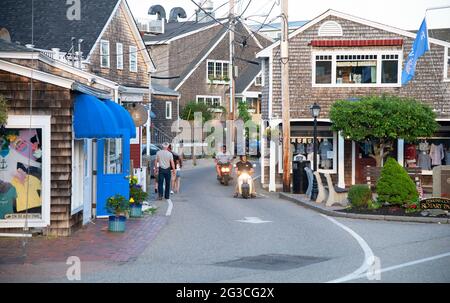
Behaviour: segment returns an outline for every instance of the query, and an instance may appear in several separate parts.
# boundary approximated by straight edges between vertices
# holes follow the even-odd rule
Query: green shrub
[[[348,198],[353,207],[362,208],[367,208],[372,198],[372,193],[370,189],[367,185],[355,185],[350,188],[348,195]]]
[[[381,172],[381,175],[376,186],[376,191],[378,195],[378,201],[381,202],[399,205],[414,203],[418,198],[418,193],[415,185],[413,181],[407,173],[405,169],[399,165],[399,164],[394,158],[388,158]]]

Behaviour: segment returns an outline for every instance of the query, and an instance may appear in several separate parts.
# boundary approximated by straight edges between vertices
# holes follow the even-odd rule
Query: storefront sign
[[[430,198],[420,201],[420,208],[423,209],[433,209],[450,210],[450,199],[446,198]]]

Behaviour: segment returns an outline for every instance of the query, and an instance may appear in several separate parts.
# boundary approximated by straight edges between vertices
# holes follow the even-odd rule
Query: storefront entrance
[[[129,197],[129,182],[127,178],[130,168],[130,151],[129,136],[128,134],[124,134],[123,138],[114,138],[98,140],[97,147],[97,208],[96,212],[98,217],[110,216],[106,208],[106,202],[108,198],[118,194],[124,196],[127,200]]]

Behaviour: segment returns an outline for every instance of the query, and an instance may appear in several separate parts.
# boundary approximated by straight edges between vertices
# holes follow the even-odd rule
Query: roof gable
[[[409,31],[404,30],[394,27],[372,21],[351,15],[336,11],[330,9],[325,12],[312,20],[306,23],[302,26],[293,32],[289,34],[289,39],[298,35],[330,16],[334,16],[339,18],[344,19],[372,27],[378,29],[397,34],[402,36],[411,38],[416,39],[416,34]],[[274,43],[257,54],[257,57],[269,57],[273,49],[280,46],[280,41]],[[439,40],[434,38],[430,38],[428,42],[446,47],[450,47],[450,42]]]

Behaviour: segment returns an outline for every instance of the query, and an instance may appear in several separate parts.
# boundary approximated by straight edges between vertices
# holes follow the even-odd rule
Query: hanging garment
[[[306,152],[307,153],[313,153],[314,151],[314,144],[310,143],[308,145],[307,143]]]
[[[301,143],[299,143],[297,147],[297,153],[302,154],[306,154],[305,149],[305,144]]]
[[[17,212],[21,212],[26,210],[27,208],[29,209],[41,206],[42,204],[41,197],[38,191],[41,191],[41,181],[37,178],[31,175],[26,175],[26,176],[23,182],[17,177],[14,177],[11,182],[15,188],[17,193]],[[27,195],[29,200],[27,202]],[[28,190],[28,196],[27,194]]]
[[[446,160],[445,158],[446,164],[446,165],[450,165],[450,152],[449,150],[446,154]]]
[[[333,147],[331,143],[328,141],[324,141],[320,144],[319,148],[319,152],[322,160],[327,160],[328,158],[328,152],[331,151],[332,151]]]
[[[430,149],[430,145],[426,142],[423,142],[419,143],[419,151],[424,152],[428,152]]]
[[[418,157],[418,166],[424,170],[431,170],[431,159],[429,155],[430,154],[424,153],[420,153]]]
[[[441,144],[438,145],[432,144],[430,150],[430,154],[432,165],[442,165],[442,161],[444,158],[445,157],[443,145]]]

